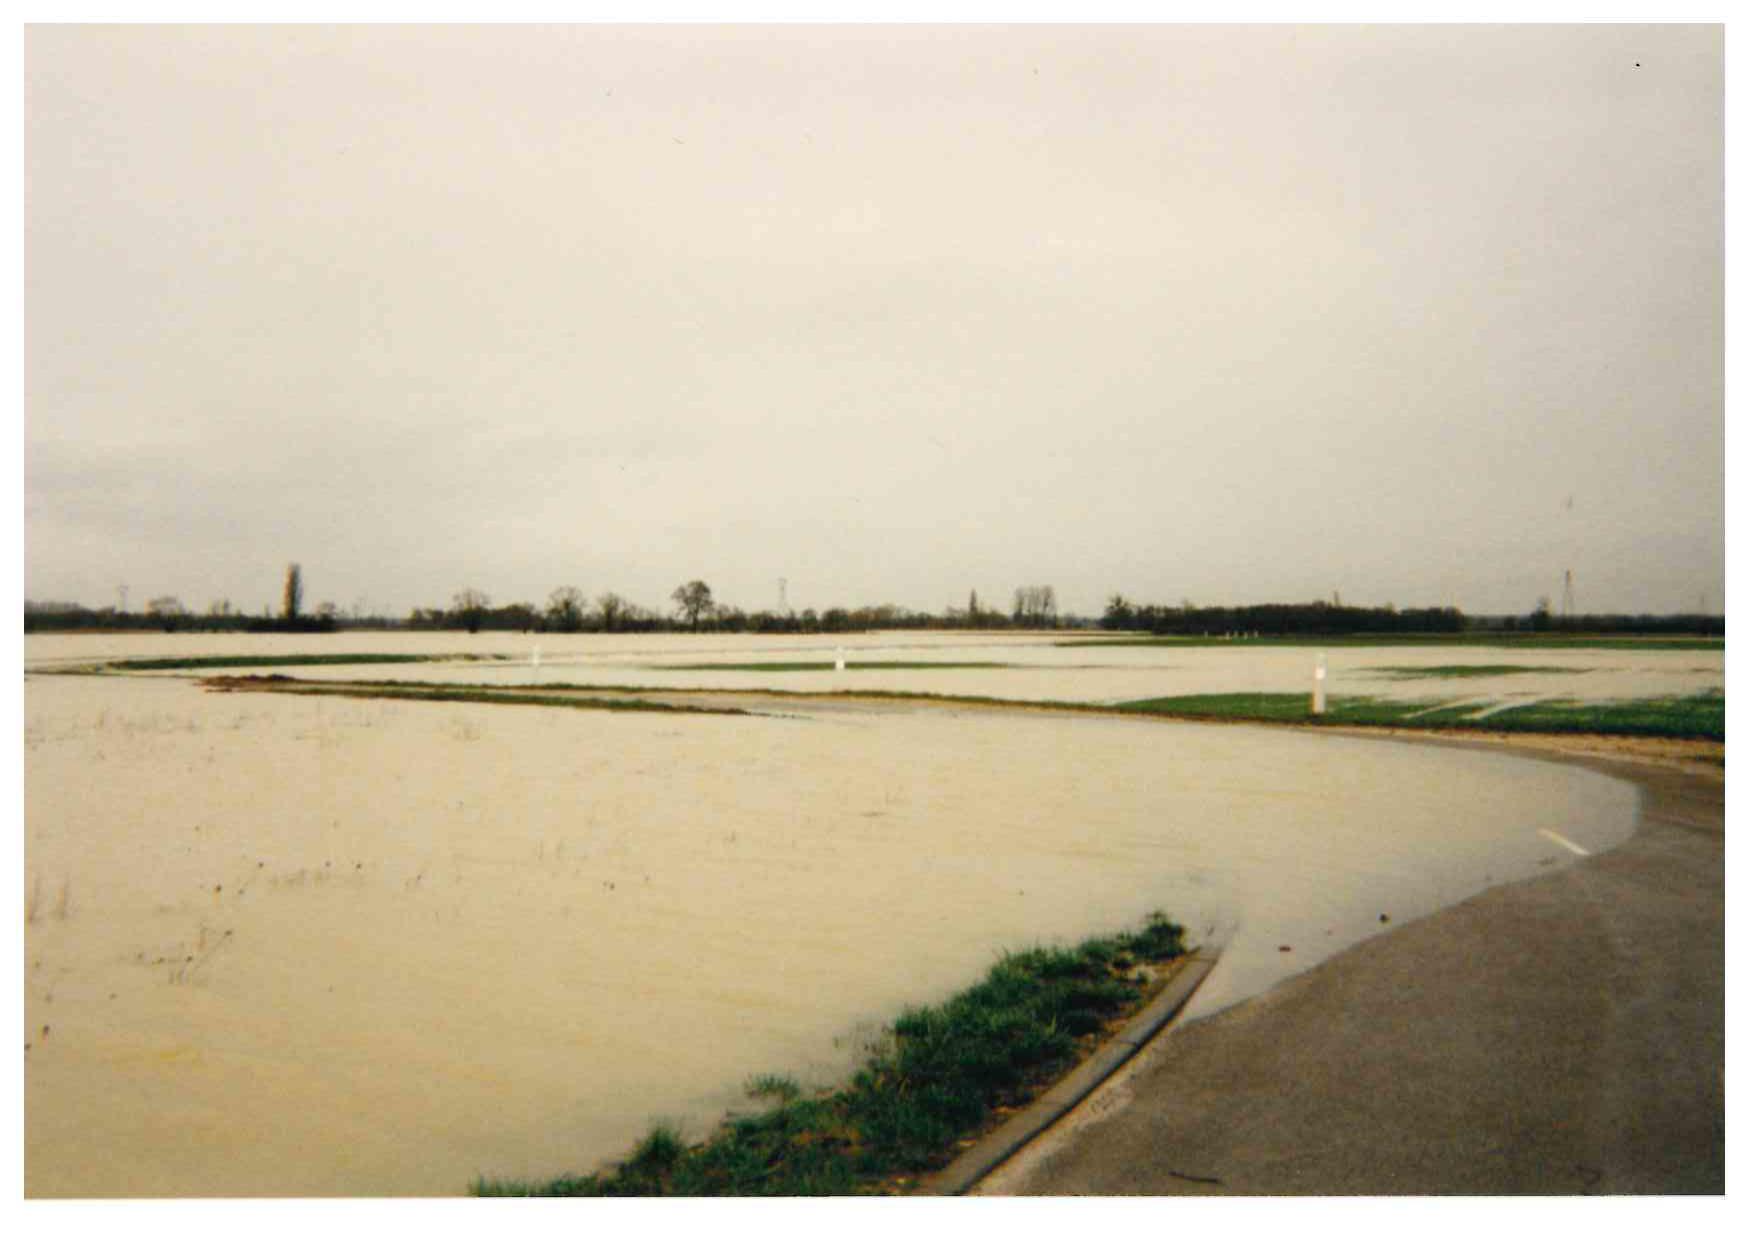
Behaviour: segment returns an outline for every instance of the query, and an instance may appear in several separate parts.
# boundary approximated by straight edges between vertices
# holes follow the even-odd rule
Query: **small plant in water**
[[[745,1092],[749,1098],[764,1100],[772,1100],[784,1103],[792,1102],[801,1095],[801,1088],[794,1078],[786,1075],[772,1074],[753,1075],[746,1083]]]

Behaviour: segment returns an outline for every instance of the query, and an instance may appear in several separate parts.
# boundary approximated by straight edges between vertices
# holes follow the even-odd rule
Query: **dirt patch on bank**
[[[1431,733],[1423,730],[1372,727],[1356,728],[1321,727],[1317,730],[1356,736],[1383,736],[1423,743],[1449,743],[1564,756],[1600,758],[1673,769],[1723,782],[1725,770],[1725,743],[1711,740],[1581,734],[1496,733],[1478,730],[1443,730]]]

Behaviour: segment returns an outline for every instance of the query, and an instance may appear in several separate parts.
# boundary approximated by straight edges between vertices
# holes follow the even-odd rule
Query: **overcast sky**
[[[1723,37],[1719,27],[910,28],[31,28],[25,37],[25,595],[101,605],[174,593],[188,606],[276,604],[286,562],[303,563],[307,599],[401,613],[476,586],[498,602],[543,600],[563,584],[665,608],[672,587],[695,576],[747,610],[775,606],[780,576],[795,608],[886,602],[933,610],[1049,582],[1065,607],[1097,615],[1110,592],[1172,604],[1317,599],[1525,612],[1572,570],[1581,610],[1668,611],[1723,607]]]

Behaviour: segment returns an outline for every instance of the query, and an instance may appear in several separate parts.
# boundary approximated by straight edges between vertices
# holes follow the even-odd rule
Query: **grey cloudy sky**
[[[773,606],[780,575],[796,608],[888,601],[929,610],[1051,582],[1067,607],[1096,614],[1111,591],[1151,601],[1343,600],[1524,612],[1573,570],[1581,609],[1667,611],[1723,602],[1723,38],[1720,27],[912,27],[812,28],[31,28],[25,37],[25,594],[98,605],[172,592],[196,610],[223,596],[252,611],[276,599],[285,562],[303,563],[310,600],[403,611],[474,585],[504,603],[572,585],[657,606],[692,576],[747,609]]]

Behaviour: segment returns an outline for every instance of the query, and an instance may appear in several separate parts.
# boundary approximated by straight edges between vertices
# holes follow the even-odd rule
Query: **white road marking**
[[[1541,829],[1539,833],[1556,843],[1568,849],[1579,856],[1587,857],[1592,855],[1588,850],[1559,834],[1549,829]]]

